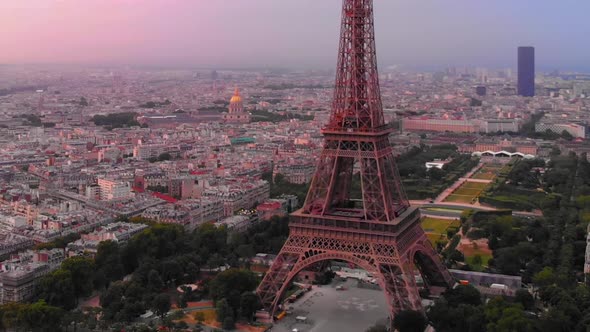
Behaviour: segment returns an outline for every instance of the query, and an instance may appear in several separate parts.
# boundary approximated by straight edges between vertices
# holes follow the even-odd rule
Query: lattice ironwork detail
[[[289,284],[301,270],[310,268],[314,271],[321,267],[318,263],[330,260],[342,260],[356,265],[368,271],[377,279],[387,298],[391,319],[398,311],[407,309],[422,310],[414,276],[419,270],[428,284],[452,285],[453,281],[421,229],[419,211],[411,207],[402,186],[389,138],[391,130],[384,120],[378,79],[373,18],[373,0],[343,0],[341,36],[333,103],[329,122],[322,130],[325,141],[303,208],[292,215],[291,234],[257,290],[263,307],[272,318],[280,304],[281,298]],[[361,190],[359,200],[351,198],[351,190],[359,185]],[[360,184],[354,183],[352,179],[360,179]]]

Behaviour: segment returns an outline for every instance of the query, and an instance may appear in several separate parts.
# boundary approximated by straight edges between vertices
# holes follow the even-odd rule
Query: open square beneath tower
[[[295,328],[299,332],[319,332],[324,331],[355,332],[364,331],[379,321],[386,322],[389,314],[384,292],[380,289],[357,288],[357,280],[350,278],[346,281],[340,281],[336,277],[330,285],[322,286],[316,286],[295,302],[290,305],[290,314],[276,323],[272,330],[276,332],[292,332]],[[297,317],[306,317],[305,321],[298,320]],[[341,290],[336,288],[342,286]]]

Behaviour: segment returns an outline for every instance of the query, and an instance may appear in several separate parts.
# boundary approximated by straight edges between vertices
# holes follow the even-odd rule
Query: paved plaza
[[[336,281],[326,286],[316,286],[301,298],[291,305],[290,313],[272,328],[271,332],[292,332],[295,328],[299,332],[362,332],[379,321],[386,321],[388,315],[385,297],[381,290],[366,289],[357,287],[357,281],[352,278],[344,282]],[[299,315],[308,318],[304,323],[296,320]],[[344,290],[335,289],[339,285],[344,286]]]

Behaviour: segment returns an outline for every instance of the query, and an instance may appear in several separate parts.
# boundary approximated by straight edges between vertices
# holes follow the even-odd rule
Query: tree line
[[[542,187],[547,198],[540,206],[543,212],[543,218],[518,218],[510,215],[500,216],[490,215],[463,223],[462,233],[473,239],[488,238],[489,247],[493,250],[493,257],[489,263],[489,272],[523,276],[523,282],[532,286],[532,291],[518,290],[514,299],[499,297],[485,303],[481,302],[481,296],[476,289],[463,286],[449,291],[428,310],[428,319],[438,331],[586,331],[590,323],[590,287],[585,284],[584,268],[587,229],[590,219],[590,166],[585,155],[570,154],[565,156],[553,156],[544,175],[532,174],[540,181],[528,179],[533,168],[538,165],[537,161],[526,162],[515,168],[508,178],[519,186]]]
[[[92,121],[95,125],[99,126],[103,126],[109,129],[122,128],[137,126],[140,126],[136,119],[138,114],[134,112],[123,112],[119,113],[115,113],[104,115],[97,115],[93,116]]]
[[[249,266],[249,259],[259,252],[278,253],[288,234],[287,218],[274,217],[270,221],[257,224],[243,234],[230,233],[224,227],[218,228],[210,224],[205,224],[190,232],[178,225],[150,223],[150,227],[133,237],[125,244],[105,240],[99,244],[95,257],[76,256],[66,259],[59,268],[41,279],[38,289],[43,304],[62,316],[79,305],[80,300],[94,293],[100,294],[100,322],[86,315],[84,321],[93,321],[94,326],[101,325],[108,326],[118,323],[132,323],[142,314],[149,310],[163,317],[169,311],[171,303],[175,302],[181,307],[189,301],[212,298],[222,313],[222,321],[229,325],[241,319],[250,320],[258,305],[257,298],[253,291],[260,280],[244,268]],[[192,292],[188,291],[179,296],[170,291],[186,283],[193,283],[200,277],[202,269],[216,269],[223,266],[230,268],[203,283],[198,291]]]

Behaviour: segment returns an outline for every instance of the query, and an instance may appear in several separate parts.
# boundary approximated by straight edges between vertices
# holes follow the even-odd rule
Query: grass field
[[[444,202],[471,203],[479,195],[488,184],[487,183],[471,182],[466,181],[450,195],[445,198]]]
[[[189,324],[194,324],[199,323],[199,319],[202,319],[201,322],[207,325],[214,326],[218,325],[217,320],[216,309],[205,309],[186,313],[186,316],[182,320]]]
[[[502,169],[504,167],[501,165],[492,165],[486,164],[481,168],[471,177],[472,179],[487,180],[493,180],[499,173]]]
[[[481,172],[481,170],[477,172],[470,178],[482,180],[492,180],[495,178],[496,174],[495,172]]]
[[[476,270],[479,270],[485,266],[487,266],[489,260],[493,258],[492,254],[482,252],[480,253],[474,254],[473,256],[469,256],[465,258],[465,261],[470,265]],[[481,258],[481,264],[476,264],[474,263],[474,259],[478,254]]]
[[[431,243],[435,246],[438,241],[447,241],[447,230],[454,227],[456,228],[460,227],[460,221],[456,220],[429,217],[425,217],[422,221],[422,227]]]
[[[493,258],[492,251],[488,248],[487,240],[483,239],[472,241],[466,240],[461,242],[457,249],[465,255],[465,262],[469,264],[475,271],[482,271],[488,264],[489,260]]]

